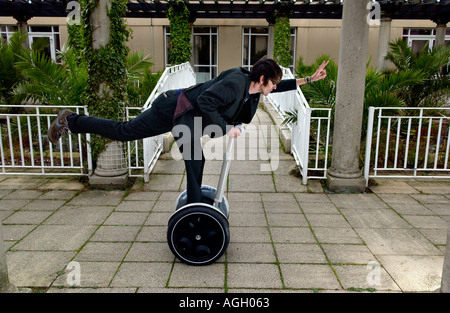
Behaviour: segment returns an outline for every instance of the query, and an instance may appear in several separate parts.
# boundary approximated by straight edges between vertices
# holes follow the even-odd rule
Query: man
[[[257,109],[261,93],[266,96],[272,92],[280,92],[294,90],[298,86],[320,80],[326,77],[325,67],[329,62],[322,63],[314,75],[305,78],[282,80],[282,71],[274,60],[265,57],[254,64],[250,72],[242,68],[234,68],[223,72],[217,77],[209,81],[184,89],[167,91],[156,98],[150,108],[128,122],[122,122],[76,114],[67,109],[61,111],[48,130],[48,137],[52,143],[56,143],[66,130],[76,133],[95,133],[110,139],[120,141],[128,141],[151,137],[167,132],[172,131],[182,153],[186,168],[187,184],[187,203],[202,202],[201,187],[205,159],[201,150],[200,137],[206,133],[211,137],[218,137],[226,134],[231,137],[236,137],[240,136],[240,130],[235,126],[242,123],[250,123]]]

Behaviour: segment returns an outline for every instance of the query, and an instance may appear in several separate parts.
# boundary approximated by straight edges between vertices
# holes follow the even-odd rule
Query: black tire
[[[167,239],[170,249],[178,259],[185,263],[192,265],[205,265],[213,263],[221,257],[226,250],[229,243],[230,237],[228,221],[222,214],[211,208],[200,204],[197,206],[193,206],[185,209],[181,209],[174,214],[169,221],[167,233]]]

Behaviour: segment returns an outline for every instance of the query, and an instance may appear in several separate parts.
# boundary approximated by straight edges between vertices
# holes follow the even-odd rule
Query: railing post
[[[371,148],[373,132],[373,128],[374,114],[375,108],[373,107],[369,107],[368,123],[367,128],[366,148],[365,153],[364,173],[364,177],[366,182],[366,188],[368,187],[369,177],[370,166]]]
[[[305,111],[305,124],[303,136],[304,136],[303,141],[304,145],[303,156],[302,156],[304,164],[302,171],[303,171],[302,178],[302,184],[307,186],[308,176],[309,154],[309,142],[310,136],[311,114],[311,108],[307,107]]]
[[[149,182],[150,169],[148,165],[150,163],[149,152],[149,138],[144,138],[143,140],[143,144],[144,170],[144,182],[147,183]]]
[[[414,176],[417,176],[417,172],[419,156],[420,143],[422,126],[423,113],[423,109],[421,108],[420,107],[419,123],[417,133],[417,139],[415,155],[414,168]]]
[[[88,170],[88,174],[90,177],[93,173],[93,166],[91,149],[90,142],[91,142],[90,137],[90,133],[86,133],[86,148],[87,156]],[[87,106],[84,106],[84,114],[87,116],[89,116]]]

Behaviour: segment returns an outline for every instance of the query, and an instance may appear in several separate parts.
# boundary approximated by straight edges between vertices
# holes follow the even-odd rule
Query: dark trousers
[[[173,118],[177,102],[178,94],[176,90],[172,90],[164,93],[157,97],[150,108],[143,112],[133,119],[127,122],[123,122],[83,115],[73,114],[67,118],[70,131],[74,133],[94,133],[113,140],[120,141],[131,141],[159,135],[173,130],[176,125],[185,125],[182,132],[178,131],[173,133],[184,159],[186,169],[187,185],[187,203],[202,202],[201,189],[203,171],[205,160],[201,147],[200,141],[201,133],[193,131],[195,127],[194,122],[194,118],[196,114],[194,110],[188,111],[178,118],[174,126]]]

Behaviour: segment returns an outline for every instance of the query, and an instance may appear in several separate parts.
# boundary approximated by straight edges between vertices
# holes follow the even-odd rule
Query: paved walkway
[[[167,222],[174,209],[174,200],[185,187],[183,163],[170,153],[162,155],[148,184],[138,179],[128,191],[108,191],[90,190],[73,178],[27,177],[0,176],[0,217],[2,221],[10,279],[17,286],[43,292],[189,292],[344,292],[353,291],[400,292],[433,291],[440,286],[448,222],[450,218],[450,181],[380,180],[365,194],[334,194],[325,192],[319,181],[309,181],[308,186],[301,185],[300,179],[288,173],[295,164],[293,158],[280,150],[278,140],[266,125],[272,124],[266,113],[259,111],[250,129],[260,130],[258,144],[247,149],[236,149],[236,160],[232,163],[227,192],[230,208],[230,221],[231,242],[225,255],[216,264],[200,267],[187,266],[175,259],[166,242]],[[206,163],[204,183],[216,186],[222,161],[210,160]],[[217,142],[205,142],[209,158],[221,150]],[[69,288],[78,278],[81,288]],[[267,154],[272,158],[272,168],[268,168]]]

